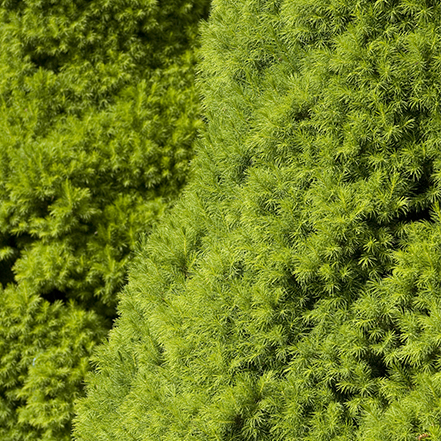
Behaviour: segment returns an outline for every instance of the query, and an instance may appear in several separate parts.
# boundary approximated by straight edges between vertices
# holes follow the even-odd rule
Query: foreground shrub
[[[215,2],[208,24],[204,25],[201,76],[206,124],[194,165],[194,175],[184,197],[144,244],[135,262],[119,305],[120,317],[108,340],[96,353],[97,371],[88,377],[87,398],[79,402],[75,431],[76,440],[329,440],[413,440],[424,432],[439,440],[440,391],[440,281],[441,214],[439,209],[441,164],[439,101],[440,5],[426,1],[306,0],[296,1],[220,0]]]

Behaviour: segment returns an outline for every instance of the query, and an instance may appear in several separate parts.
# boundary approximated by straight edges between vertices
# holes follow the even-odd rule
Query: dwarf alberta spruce
[[[82,395],[84,378],[89,368],[89,358],[94,346],[105,337],[107,329],[101,317],[94,312],[86,311],[71,301],[65,305],[59,300],[51,304],[40,296],[29,285],[21,284],[19,288],[11,287],[1,293],[0,326],[0,348],[1,360],[0,373],[2,394],[0,404],[0,434],[3,440],[13,440],[70,439],[69,435],[75,399]]]
[[[184,196],[142,246],[131,268],[129,283],[122,291],[117,324],[96,354],[97,369],[87,377],[87,398],[79,401],[73,432],[77,441],[315,440],[409,441],[426,432],[432,440],[440,440],[441,244],[440,180],[441,176],[441,124],[439,99],[441,88],[441,5],[431,0],[242,0],[216,0],[208,22],[204,25],[200,82],[206,123],[193,165],[194,174]]]
[[[148,234],[158,219],[176,199],[187,177],[197,128],[201,125],[199,98],[195,88],[194,73],[198,43],[198,21],[208,14],[209,1],[203,0],[126,1],[120,0],[64,1],[29,0],[25,2],[2,0],[0,4],[0,242],[0,290],[0,435],[1,441],[70,440],[74,400],[83,393],[83,382],[92,348],[103,340],[116,315],[117,294],[126,283],[127,268],[141,234]]]

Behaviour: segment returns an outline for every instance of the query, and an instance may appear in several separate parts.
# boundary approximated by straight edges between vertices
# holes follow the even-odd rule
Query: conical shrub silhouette
[[[5,0],[0,2],[0,406],[0,440],[5,441],[61,441],[70,439],[74,400],[83,393],[83,382],[92,348],[104,338],[116,314],[117,294],[126,283],[127,269],[139,237],[148,233],[160,217],[176,199],[187,177],[197,128],[202,125],[199,100],[194,79],[199,20],[208,14],[209,0],[124,1],[120,0],[64,1],[33,0],[18,2]]]
[[[140,249],[120,301],[118,323],[96,355],[96,372],[88,377],[87,398],[80,401],[74,431],[77,441],[106,440],[374,440],[414,440],[425,432],[430,439],[440,439],[440,272],[441,214],[439,207],[441,168],[439,94],[440,87],[441,5],[429,1],[301,0],[295,1],[217,0],[204,27],[200,81],[206,125],[200,138],[191,181],[182,199]]]

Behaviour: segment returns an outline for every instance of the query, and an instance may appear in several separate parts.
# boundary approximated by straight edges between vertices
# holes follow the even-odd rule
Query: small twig
[[[428,433],[424,433],[418,436],[418,441],[421,441],[422,439],[430,437],[430,434]]]

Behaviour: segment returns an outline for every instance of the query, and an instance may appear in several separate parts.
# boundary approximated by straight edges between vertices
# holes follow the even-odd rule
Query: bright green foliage
[[[0,397],[7,397],[7,411],[0,413],[0,440],[18,441],[31,439],[59,441],[70,438],[68,419],[72,417],[72,400],[78,395],[88,355],[104,329],[108,329],[115,314],[117,294],[126,282],[128,265],[140,235],[149,232],[157,220],[176,198],[187,177],[197,129],[201,126],[199,98],[194,79],[199,20],[208,14],[209,0],[116,0],[68,1],[30,0],[24,1],[0,0],[0,285],[5,289],[0,295],[0,311],[15,308],[23,314],[19,340],[9,332],[9,312],[0,316],[1,358]],[[40,324],[44,328],[53,315],[53,332],[66,333],[57,340],[39,331],[26,292],[33,291]],[[59,392],[43,386],[48,376],[69,378]],[[38,348],[44,353],[37,367],[31,367],[26,353]],[[92,327],[93,315],[87,311],[93,311],[102,318]],[[74,346],[84,338],[86,350]],[[12,347],[15,359],[7,358]],[[82,317],[76,326],[74,314]],[[55,306],[57,299],[65,304]]]
[[[441,440],[441,281],[441,125],[439,97],[441,90],[441,5],[432,0],[216,0],[203,34],[201,77],[206,124],[194,164],[194,176],[183,197],[143,246],[135,261],[119,304],[120,317],[107,342],[97,351],[98,370],[88,378],[88,397],[80,401],[74,431],[77,441],[280,440],[413,441],[425,431],[432,440]]]

